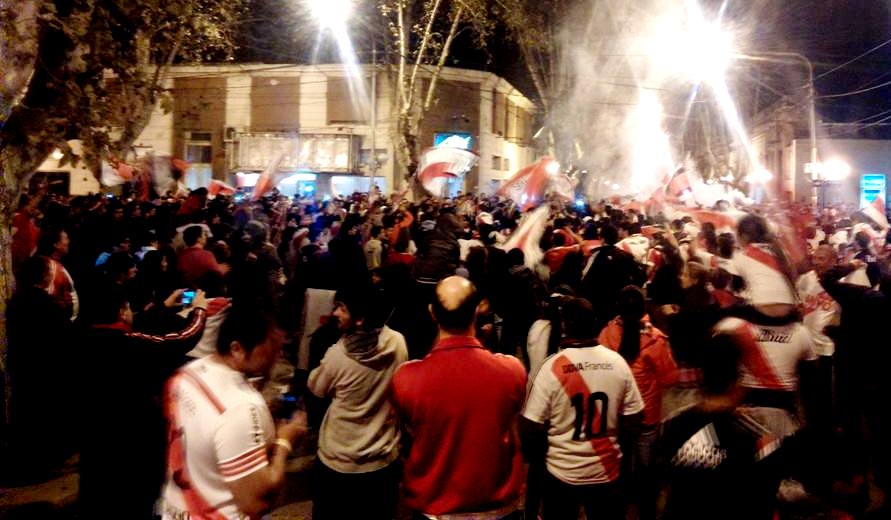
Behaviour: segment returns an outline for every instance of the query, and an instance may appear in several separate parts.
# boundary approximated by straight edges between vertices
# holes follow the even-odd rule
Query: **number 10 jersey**
[[[555,477],[567,483],[576,485],[609,483],[618,479],[622,453],[617,439],[619,415],[632,415],[643,411],[644,403],[629,366],[619,354],[603,346],[568,348],[548,358],[535,377],[524,407],[523,417],[540,424],[548,424],[548,450],[546,460],[547,469]]]

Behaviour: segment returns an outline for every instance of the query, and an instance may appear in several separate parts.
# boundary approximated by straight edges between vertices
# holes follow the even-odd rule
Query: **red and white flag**
[[[259,177],[254,187],[252,195],[252,200],[258,200],[278,185],[288,174],[278,170],[285,155],[285,151],[281,151],[272,158],[269,164]]]
[[[476,165],[479,156],[471,151],[459,148],[439,147],[426,149],[420,156],[417,174],[418,180],[425,190],[436,196],[442,196],[448,178],[460,178]]]
[[[668,184],[666,190],[667,196],[671,198],[680,198],[684,192],[692,189],[690,178],[686,170],[682,168],[679,168]]]
[[[877,196],[870,205],[863,208],[862,212],[880,227],[881,229],[886,230],[889,228],[889,223],[886,216],[886,211],[885,202],[882,198]]]
[[[646,214],[652,216],[664,211],[665,209],[665,193],[664,188],[661,186],[654,190],[648,199],[644,203],[644,207]],[[668,180],[666,176],[665,183]]]
[[[125,163],[114,158],[110,158],[107,162],[103,161],[101,167],[101,181],[104,186],[111,187],[120,185],[129,182],[133,179],[134,173],[133,167]]]
[[[236,192],[236,188],[220,180],[214,179],[209,184],[207,188],[209,196],[213,198],[220,195],[232,195]]]
[[[714,225],[718,233],[729,232],[735,232],[738,221],[747,214],[735,209],[728,211],[700,210],[696,209],[688,211],[689,215],[701,226],[706,223],[710,223]]]
[[[571,202],[575,201],[575,190],[577,183],[577,179],[571,179],[568,175],[560,173],[551,178],[550,189],[551,191],[566,201]]]
[[[512,199],[524,210],[534,206],[542,201],[545,190],[548,184],[549,170],[555,174],[559,168],[558,164],[552,157],[542,157],[536,162],[521,169],[510,178],[499,190],[498,194]]]
[[[524,264],[531,269],[534,269],[537,264],[543,259],[544,255],[539,245],[541,239],[544,233],[550,214],[549,205],[543,205],[527,215],[518,228],[512,233],[507,241],[503,245],[497,246],[505,251],[509,251],[515,248],[522,250],[524,254]]]

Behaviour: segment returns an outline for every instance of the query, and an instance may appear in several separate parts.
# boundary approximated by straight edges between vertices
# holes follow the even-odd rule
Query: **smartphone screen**
[[[191,305],[192,301],[194,300],[195,294],[195,290],[187,290],[183,292],[181,301],[183,306],[187,306]]]

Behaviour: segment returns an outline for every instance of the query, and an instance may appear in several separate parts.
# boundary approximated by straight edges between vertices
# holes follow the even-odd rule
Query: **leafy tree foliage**
[[[224,60],[232,54],[233,33],[246,12],[247,0],[20,0],[0,2],[0,187],[0,371],[5,367],[5,303],[12,286],[10,251],[11,222],[20,193],[31,175],[55,148],[63,152],[63,162],[78,160],[66,142],[81,139],[85,163],[97,172],[102,157],[111,154],[122,158],[144,128],[156,103],[166,101],[161,82],[165,69],[176,62]]]

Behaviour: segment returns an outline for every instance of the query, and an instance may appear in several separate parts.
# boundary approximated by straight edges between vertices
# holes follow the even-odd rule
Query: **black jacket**
[[[151,518],[151,505],[158,495],[164,476],[166,440],[161,398],[164,382],[186,359],[185,355],[196,345],[202,336],[206,315],[204,309],[196,309],[190,314],[188,324],[183,330],[165,335],[150,335],[129,331],[117,326],[95,326],[84,332],[81,357],[81,409],[79,426],[81,443],[80,470],[80,498],[83,515],[92,518],[105,518],[112,510],[121,518]]]

